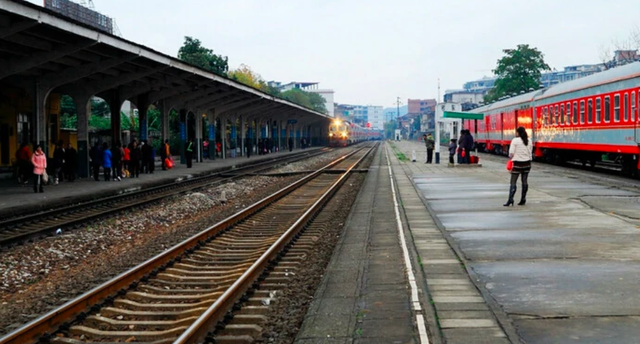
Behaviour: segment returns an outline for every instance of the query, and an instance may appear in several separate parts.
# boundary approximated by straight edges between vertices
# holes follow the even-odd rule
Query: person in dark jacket
[[[65,173],[67,180],[73,182],[75,179],[77,171],[77,152],[70,143],[65,153],[65,163],[64,165],[65,169]]]
[[[103,166],[104,180],[106,181],[110,181],[111,177],[112,158],[112,154],[107,143],[105,142],[104,142],[102,147],[103,157]]]
[[[449,149],[449,162],[450,164],[454,164],[454,158],[456,151],[457,143],[456,145],[456,140],[455,138],[450,140]]]
[[[460,135],[457,142],[458,143],[457,156],[457,160],[458,164],[462,164],[463,162],[464,141],[465,139],[465,130],[461,130]]]
[[[113,147],[112,152],[112,172],[113,180],[116,181],[121,181],[122,160],[123,158],[124,153],[119,142],[116,142],[115,147]]]
[[[192,163],[194,148],[193,140],[189,139],[186,144],[185,147],[185,153],[187,168],[192,168]]]
[[[247,153],[246,151],[247,158],[250,158],[252,152],[253,146],[253,139],[251,138],[247,138],[246,141],[245,145],[246,149]]]
[[[465,133],[465,142],[464,146],[465,152],[465,163],[470,164],[471,160],[470,158],[471,154],[471,152],[473,149],[474,143],[474,139],[472,135],[468,129],[467,129]]]
[[[130,170],[129,170],[131,179],[132,178],[134,177],[139,178],[141,153],[135,141],[134,140],[131,144],[130,151]]]
[[[429,135],[423,135],[423,139],[426,147],[427,152],[427,156],[426,163],[430,164],[431,162],[432,164],[433,153],[435,145],[435,141],[431,133],[427,134]]]
[[[97,141],[96,143],[90,152],[90,156],[92,163],[94,180],[99,182],[99,172],[100,168],[102,165],[103,154],[102,149]]]
[[[293,150],[293,146],[294,142],[292,137],[289,137],[288,141],[289,151],[291,152]]]
[[[263,155],[264,153],[264,138],[263,140],[262,138],[258,140],[258,155]]]
[[[61,140],[57,142],[55,149],[53,153],[52,165],[53,169],[53,184],[58,186],[59,182],[63,180],[63,172],[65,152],[63,146],[63,141]]]
[[[149,173],[149,167],[151,159],[151,147],[147,142],[146,140],[143,140],[140,147],[141,154],[142,166],[141,172],[144,173]]]

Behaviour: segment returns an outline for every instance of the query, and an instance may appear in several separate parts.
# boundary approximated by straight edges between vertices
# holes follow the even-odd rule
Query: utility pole
[[[437,109],[435,109],[434,114],[435,136],[435,163],[438,164],[440,163],[440,126],[439,119],[437,113]],[[439,105],[440,101],[440,80],[438,77],[438,97],[436,100],[436,108]]]
[[[401,128],[399,120],[399,106],[401,103],[400,97],[398,95],[396,103],[397,107],[397,123],[398,129],[402,129]]]

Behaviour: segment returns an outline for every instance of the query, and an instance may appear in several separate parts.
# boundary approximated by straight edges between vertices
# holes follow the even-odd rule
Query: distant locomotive
[[[625,173],[637,175],[640,169],[640,118],[639,114],[640,102],[640,61],[578,79],[513,97],[477,108],[470,112],[486,114],[483,121],[465,120],[463,125],[473,133],[477,132],[476,141],[480,149],[499,154],[506,154],[517,127],[522,126],[526,129],[532,139],[535,158],[557,163],[572,160],[576,160],[593,165],[604,158],[619,163]]]
[[[382,132],[380,131],[362,127],[354,123],[347,121],[335,119],[329,126],[329,145],[333,147],[341,147],[360,142],[370,140],[380,140],[382,136]]]

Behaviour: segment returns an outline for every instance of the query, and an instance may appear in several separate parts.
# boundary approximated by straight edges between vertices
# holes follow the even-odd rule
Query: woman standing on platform
[[[511,176],[509,196],[507,203],[503,206],[512,206],[514,203],[514,197],[518,187],[516,185],[519,175],[522,175],[522,190],[521,199],[518,205],[525,205],[526,201],[526,196],[528,189],[528,175],[531,169],[532,151],[527,133],[524,127],[517,127],[517,137],[512,139],[509,151],[509,156],[513,162],[513,167],[510,172]]]
[[[36,145],[36,150],[32,156],[31,161],[34,167],[33,169],[34,179],[34,192],[37,193],[38,191],[43,194],[43,182],[42,177],[46,170],[47,166],[47,158],[44,154],[40,145]]]

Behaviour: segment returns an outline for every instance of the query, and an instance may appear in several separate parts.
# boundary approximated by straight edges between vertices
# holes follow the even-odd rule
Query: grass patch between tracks
[[[409,159],[403,152],[399,151],[395,144],[391,143],[392,150],[393,150],[395,155],[397,156],[398,160],[402,162],[409,161]]]

